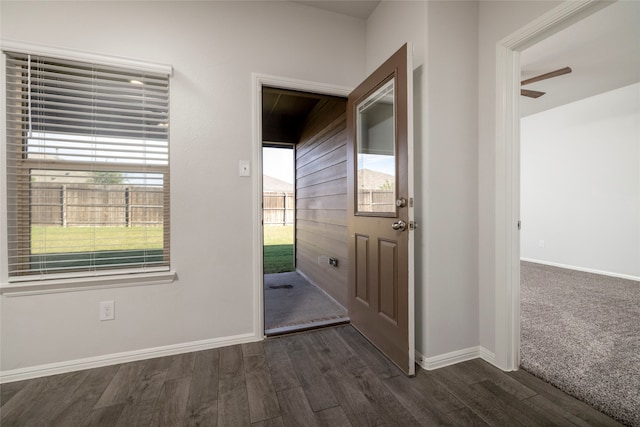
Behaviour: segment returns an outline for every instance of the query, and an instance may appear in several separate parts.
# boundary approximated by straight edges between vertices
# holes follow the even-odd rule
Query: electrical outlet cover
[[[103,301],[99,303],[99,319],[102,321],[111,320],[115,320],[115,314],[114,310],[115,306],[114,301]]]

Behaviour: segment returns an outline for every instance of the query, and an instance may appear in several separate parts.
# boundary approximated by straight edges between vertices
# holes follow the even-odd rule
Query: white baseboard
[[[495,366],[495,354],[492,352],[481,346],[475,346],[431,357],[425,357],[416,350],[416,361],[420,367],[426,370],[434,370],[466,361],[478,358],[482,359]]]
[[[0,384],[30,379],[64,373],[148,359],[185,353],[205,350],[227,346],[264,340],[265,339],[252,333],[227,337],[196,341],[178,344],[111,354],[67,361],[15,369],[0,372]]]
[[[546,261],[528,258],[521,258],[521,261],[529,262],[561,268],[590,273],[602,275],[630,280],[636,281],[640,281],[640,277],[636,276],[629,275],[605,271],[587,268]]]
[[[490,351],[487,349],[481,346],[479,346],[479,357],[485,361],[495,366],[496,366],[495,353]]]

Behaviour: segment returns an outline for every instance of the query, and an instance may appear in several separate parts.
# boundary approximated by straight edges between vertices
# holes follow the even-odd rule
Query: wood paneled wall
[[[308,117],[302,132],[300,141],[296,147],[296,266],[297,270],[343,305],[347,307],[347,277],[348,271],[347,232],[346,101],[335,97],[321,100]],[[334,257],[338,259],[338,267],[330,266],[326,261],[326,257]],[[325,257],[323,263],[318,262],[319,257]]]

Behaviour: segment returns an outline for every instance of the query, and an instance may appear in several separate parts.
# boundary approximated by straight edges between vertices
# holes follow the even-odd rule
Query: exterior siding
[[[296,269],[346,308],[347,302],[347,222],[346,111],[346,99],[327,99],[320,102],[308,117],[296,150]],[[328,264],[328,257],[338,258],[338,267],[333,267]]]

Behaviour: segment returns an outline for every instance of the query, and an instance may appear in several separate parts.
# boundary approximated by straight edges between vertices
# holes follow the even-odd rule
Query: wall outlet
[[[545,246],[545,242],[544,240],[540,240],[539,242],[539,246],[540,248],[544,248]]]
[[[103,301],[99,303],[99,321],[115,320],[115,315],[114,306],[115,304],[113,300],[109,301]]]

